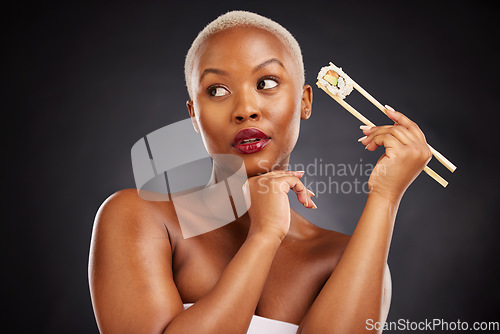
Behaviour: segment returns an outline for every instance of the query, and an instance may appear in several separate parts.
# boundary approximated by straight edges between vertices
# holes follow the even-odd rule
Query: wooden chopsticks
[[[340,97],[332,93],[322,84],[318,80],[317,86],[324,91],[337,102],[359,120],[367,126],[375,126],[375,124],[370,121]],[[353,80],[349,77],[352,82],[354,88],[359,92],[387,116],[385,107]],[[458,168],[454,165],[440,153],[432,147],[428,145],[434,157],[448,169],[453,172]],[[430,176],[444,187],[448,186],[448,182],[429,167],[425,165],[424,171]],[[345,73],[342,70],[330,62],[330,67],[341,76]]]

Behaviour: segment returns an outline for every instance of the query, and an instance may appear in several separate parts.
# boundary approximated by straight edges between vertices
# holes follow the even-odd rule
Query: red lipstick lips
[[[239,131],[235,136],[233,142],[233,146],[239,153],[246,154],[250,154],[255,153],[260,151],[267,145],[270,140],[270,137],[260,130],[256,128],[247,128]]]

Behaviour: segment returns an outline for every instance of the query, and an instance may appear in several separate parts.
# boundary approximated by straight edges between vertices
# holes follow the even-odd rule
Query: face
[[[312,88],[308,85],[301,87],[299,70],[290,53],[281,40],[269,32],[255,28],[237,27],[215,34],[201,45],[195,57],[191,79],[193,100],[186,102],[196,130],[200,133],[209,154],[236,154],[244,160],[248,176],[251,176],[277,169],[286,169],[290,154],[298,138],[301,118],[306,120],[310,115],[312,99]]]

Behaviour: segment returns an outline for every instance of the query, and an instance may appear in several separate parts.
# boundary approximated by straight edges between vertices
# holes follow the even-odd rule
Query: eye
[[[266,78],[261,80],[260,80],[257,85],[257,89],[259,90],[270,89],[275,87],[278,86],[278,82],[276,79],[270,78]]]
[[[208,91],[209,95],[216,97],[225,96],[225,95],[229,95],[229,91],[226,88],[222,87],[212,87],[214,86],[210,87],[209,86]]]

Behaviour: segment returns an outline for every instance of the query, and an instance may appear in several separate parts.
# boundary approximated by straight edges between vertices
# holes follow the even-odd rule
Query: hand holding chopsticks
[[[351,92],[353,88],[359,92],[386,115],[386,108],[365,90],[344,73],[341,68],[336,67],[333,63],[330,62],[330,66],[323,68],[318,75],[318,79],[317,86],[327,93],[329,95],[343,107],[367,126],[376,126],[354,108],[344,101],[344,98]],[[457,166],[454,165],[440,153],[429,145],[428,145],[433,155],[441,163],[453,173]],[[444,187],[449,183],[426,165],[423,170],[430,176]]]

